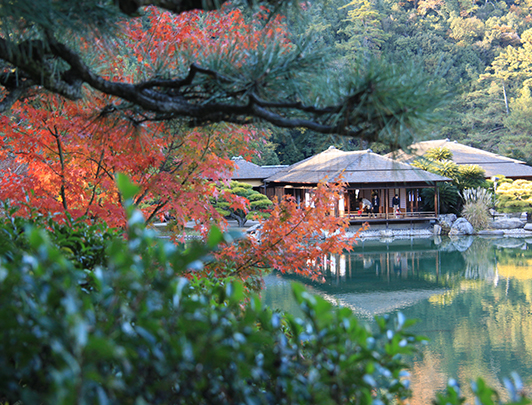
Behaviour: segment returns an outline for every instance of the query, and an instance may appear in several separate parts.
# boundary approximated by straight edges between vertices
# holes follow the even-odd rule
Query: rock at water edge
[[[449,233],[449,235],[471,235],[475,233],[473,226],[464,218],[458,218],[453,224]]]

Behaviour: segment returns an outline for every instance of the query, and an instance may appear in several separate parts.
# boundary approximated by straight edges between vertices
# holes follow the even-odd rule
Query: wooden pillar
[[[385,191],[385,216],[386,220],[388,220],[389,206],[390,201],[389,200],[389,188],[386,188]]]
[[[434,195],[435,203],[434,207],[435,211],[435,216],[438,216],[439,212],[439,195],[438,188],[436,185],[434,188]]]
[[[351,219],[350,206],[351,208],[350,198],[350,194],[349,190],[346,190],[346,196],[347,208],[348,218]]]

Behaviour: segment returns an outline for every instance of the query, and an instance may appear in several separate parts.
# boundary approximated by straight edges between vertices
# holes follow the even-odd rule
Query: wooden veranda
[[[421,198],[421,188],[410,188],[386,187],[379,186],[381,188],[347,188],[343,201],[340,201],[336,215],[343,217],[348,217],[351,223],[378,222],[395,222],[399,223],[408,222],[417,222],[431,220],[437,218],[438,214],[436,210],[424,210]],[[372,194],[377,194],[382,203],[378,208],[378,213],[371,210],[364,210],[360,201],[361,197],[366,198]],[[401,203],[399,210],[395,210],[391,202],[395,194],[399,194]],[[439,205],[437,188],[434,185],[434,207],[438,207]]]

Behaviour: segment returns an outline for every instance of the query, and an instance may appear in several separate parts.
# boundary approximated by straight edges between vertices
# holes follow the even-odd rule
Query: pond
[[[504,391],[501,379],[510,376],[512,371],[518,372],[527,387],[532,388],[532,239],[512,238],[489,239],[465,237],[452,240],[436,237],[432,239],[405,239],[382,241],[361,240],[352,252],[330,258],[329,264],[324,271],[326,282],[320,283],[292,275],[271,275],[266,278],[266,286],[263,296],[268,306],[298,313],[291,296],[290,281],[297,281],[306,285],[309,290],[343,306],[350,307],[357,315],[371,323],[375,315],[403,313],[407,317],[420,320],[411,330],[430,339],[428,344],[421,347],[418,355],[411,359],[411,381],[414,394],[411,404],[430,404],[435,392],[444,388],[449,378],[456,378],[467,395],[471,379],[481,376],[491,385],[500,391]]]

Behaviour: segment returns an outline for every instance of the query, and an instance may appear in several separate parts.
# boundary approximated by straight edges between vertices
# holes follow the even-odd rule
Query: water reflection
[[[498,378],[507,377],[515,369],[530,386],[532,376],[532,240],[515,238],[488,239],[470,238],[443,239],[376,241],[360,242],[351,253],[331,257],[324,271],[326,282],[314,283],[291,275],[271,276],[266,282],[268,287],[264,295],[268,303],[275,307],[283,306],[270,295],[277,287],[270,286],[272,279],[284,284],[283,301],[287,302],[289,280],[302,281],[317,293],[338,304],[349,307],[361,317],[371,320],[373,316],[401,311],[408,317],[420,320],[413,330],[430,338],[430,343],[412,361],[412,385],[416,395],[410,404],[428,404],[435,390],[443,388],[449,376],[458,379],[466,390],[472,377],[482,376],[495,386],[502,388]]]

